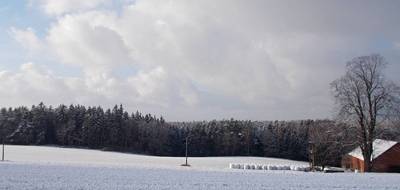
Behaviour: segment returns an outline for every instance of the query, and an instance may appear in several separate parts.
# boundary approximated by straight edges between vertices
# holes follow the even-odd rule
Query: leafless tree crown
[[[377,54],[359,57],[355,58],[347,63],[347,70],[345,75],[331,83],[331,85],[336,102],[339,107],[339,115],[341,119],[343,119],[359,129],[358,132],[358,143],[362,149],[365,160],[371,160],[372,148],[372,143],[376,136],[376,127],[387,118],[394,107],[393,104],[398,96],[397,95],[398,87],[393,83],[386,80],[383,71],[387,64],[387,63],[383,57]]]

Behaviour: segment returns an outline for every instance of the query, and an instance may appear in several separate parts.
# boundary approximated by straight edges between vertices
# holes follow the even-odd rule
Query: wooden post
[[[2,149],[2,161],[4,161],[5,145],[4,139],[3,138]]]
[[[186,137],[186,149],[185,154],[186,158],[185,165],[188,166],[188,137]]]
[[[309,155],[310,167],[311,171],[315,171],[315,167],[316,155],[315,149],[314,142],[310,141],[309,144]]]
[[[6,134],[5,136],[4,126],[2,124],[0,127],[1,128],[2,142],[2,157],[1,161],[4,161],[5,159],[5,138]]]
[[[189,137],[188,135],[185,139],[185,164],[180,165],[182,166],[190,166],[188,163],[188,141]]]

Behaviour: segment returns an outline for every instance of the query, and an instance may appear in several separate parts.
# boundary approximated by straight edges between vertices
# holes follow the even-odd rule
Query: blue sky
[[[130,111],[140,110],[163,116],[169,120],[197,120],[231,118],[261,120],[331,118],[334,114],[334,104],[329,87],[330,82],[344,74],[345,62],[355,57],[375,53],[381,54],[389,61],[388,77],[396,83],[400,83],[400,26],[398,22],[400,3],[394,0],[376,1],[326,1],[308,0],[300,2],[291,2],[272,0],[257,0],[250,3],[243,0],[166,1],[162,0],[56,0],[0,1],[0,4],[0,64],[0,106],[15,106],[36,104],[41,101],[51,105],[68,104],[100,105],[107,107],[122,103]]]
[[[5,68],[14,70],[18,68],[22,63],[26,62],[31,61],[31,57],[25,54],[25,50],[14,40],[10,34],[10,30],[12,27],[21,28],[27,28],[29,27],[34,28],[38,36],[44,36],[50,22],[49,18],[37,9],[29,6],[27,1],[21,0],[15,1],[0,1],[0,30],[3,35],[0,36],[0,55],[3,59],[1,64],[2,68]]]

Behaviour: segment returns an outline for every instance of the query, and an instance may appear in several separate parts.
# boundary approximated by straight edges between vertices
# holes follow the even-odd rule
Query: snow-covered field
[[[66,164],[90,166],[123,167],[134,167],[176,169],[183,169],[180,165],[184,163],[185,158],[173,157],[161,157],[141,155],[125,153],[110,152],[86,149],[66,148],[39,146],[16,146],[10,145],[6,147],[6,159],[15,162],[24,163],[59,164]],[[229,163],[247,163],[264,164],[268,163],[277,165],[281,164],[302,165],[308,165],[308,163],[303,162],[280,159],[253,157],[204,157],[200,158],[189,158],[189,163],[192,167],[189,169],[202,170],[219,170],[229,168]]]
[[[293,171],[275,171],[237,170],[229,169],[229,163],[242,163],[296,165],[304,165],[308,163],[279,159],[248,157],[223,157],[189,158],[189,162],[193,167],[180,167],[185,158],[159,157],[81,149],[31,146],[6,146],[6,162],[0,162],[0,189],[112,189],[361,189],[400,189],[400,174],[370,174],[340,173],[332,174],[299,172]]]

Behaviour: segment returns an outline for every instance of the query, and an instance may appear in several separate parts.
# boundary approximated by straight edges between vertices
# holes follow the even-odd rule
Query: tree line
[[[156,117],[150,114],[143,114],[139,112],[129,113],[121,105],[105,110],[100,107],[86,107],[81,105],[59,106],[55,108],[41,104],[30,107],[2,108],[0,112],[0,140],[9,144],[30,145],[55,145],[73,147],[83,147],[87,148],[147,154],[162,156],[185,156],[185,150],[184,139],[189,136],[189,156],[254,156],[273,157],[307,161],[309,157],[309,147],[312,142],[319,150],[318,157],[323,165],[338,165],[343,154],[355,147],[350,143],[354,138],[352,128],[344,124],[338,124],[330,120],[269,121],[244,121],[231,119],[196,122],[167,122],[161,117]],[[384,135],[388,138],[396,138],[400,136],[392,131]]]

